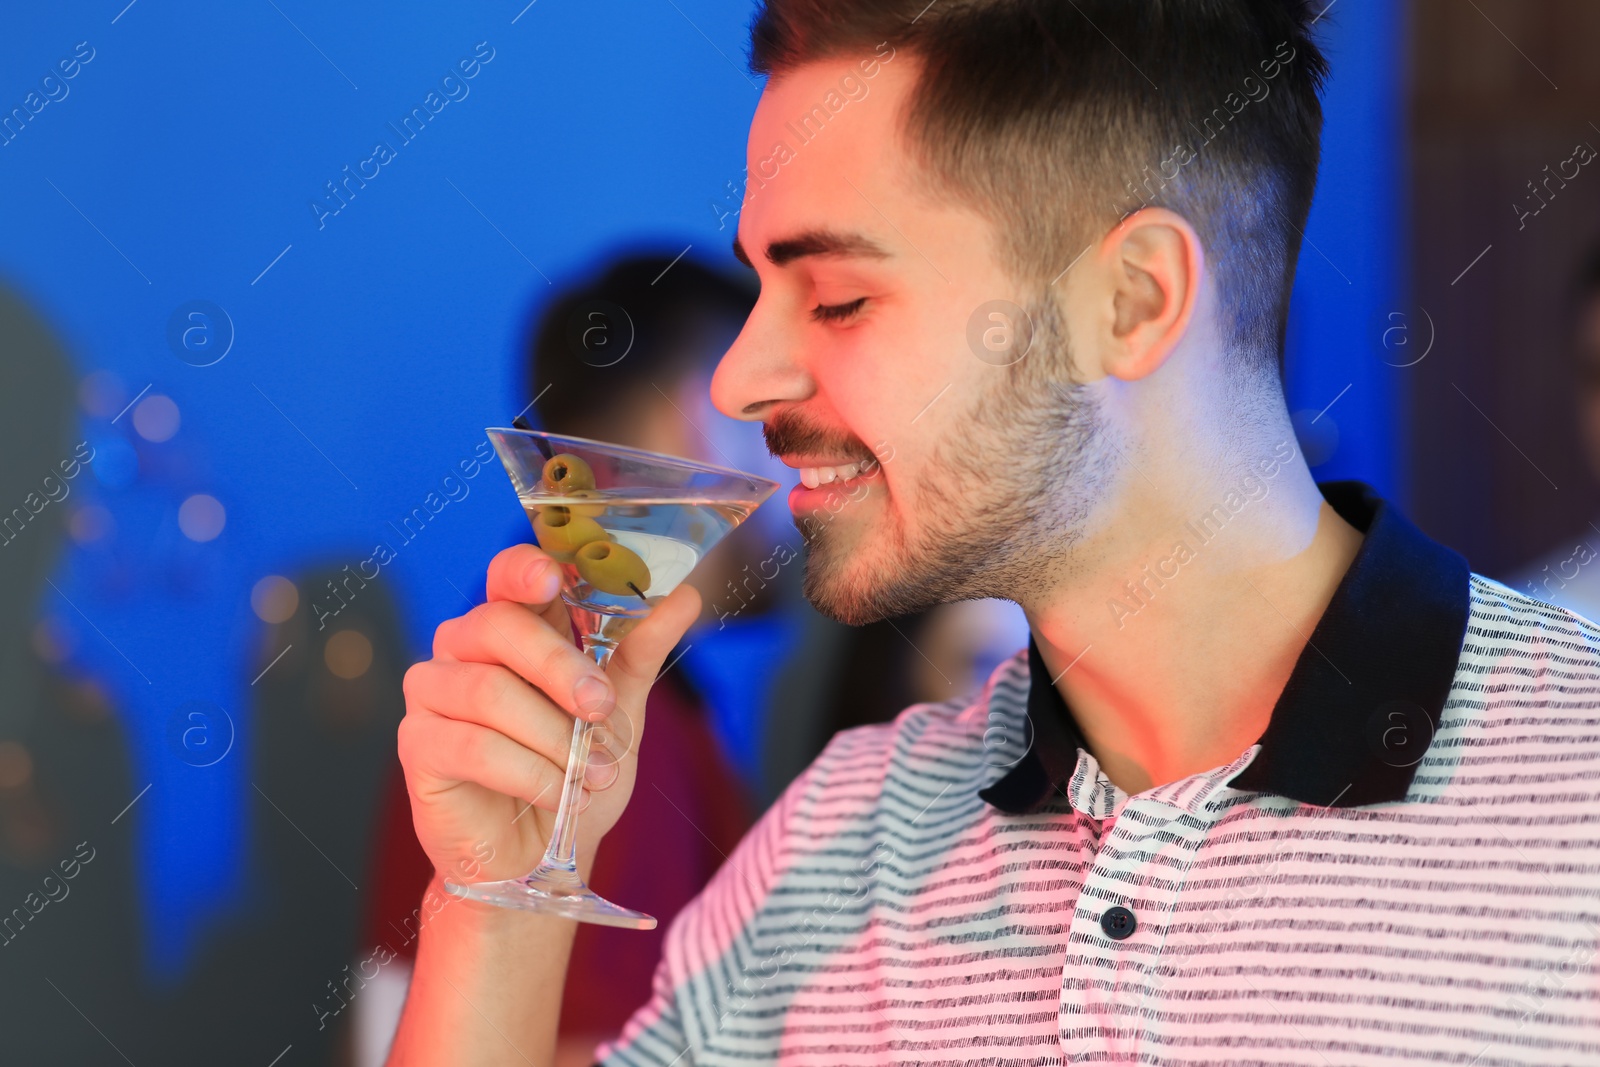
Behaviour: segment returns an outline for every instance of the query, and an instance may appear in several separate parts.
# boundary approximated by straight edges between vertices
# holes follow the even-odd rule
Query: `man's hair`
[[[610,261],[598,275],[560,292],[538,315],[531,338],[529,387],[540,429],[577,436],[606,436],[609,425],[640,401],[658,400],[657,387],[670,397],[680,376],[712,367],[722,350],[714,346],[745,321],[756,300],[753,282],[708,268],[685,256],[641,254]]]
[[[1303,0],[852,0],[765,0],[751,26],[751,67],[776,79],[810,61],[872,54],[882,43],[920,58],[923,66],[902,121],[908,149],[923,167],[918,183],[932,194],[955,197],[996,224],[1004,266],[1022,283],[1041,286],[1054,280],[1087,244],[1145,205],[1167,207],[1189,220],[1201,237],[1223,304],[1225,341],[1259,368],[1280,364],[1295,263],[1315,186],[1322,118],[1319,96],[1328,66],[1310,31],[1318,18]]]

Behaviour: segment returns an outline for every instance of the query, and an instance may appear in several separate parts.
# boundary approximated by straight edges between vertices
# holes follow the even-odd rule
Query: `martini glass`
[[[558,562],[562,575],[562,597],[580,634],[581,646],[603,670],[625,635],[690,574],[705,554],[779,488],[776,482],[739,471],[591,440],[512,428],[491,428],[486,431],[508,473],[541,547]],[[506,907],[558,915],[586,922],[633,929],[653,929],[657,923],[653,916],[611,903],[587,888],[575,869],[576,828],[585,772],[597,725],[576,717],[554,831],[542,861],[523,878],[472,884],[444,883],[452,894]]]

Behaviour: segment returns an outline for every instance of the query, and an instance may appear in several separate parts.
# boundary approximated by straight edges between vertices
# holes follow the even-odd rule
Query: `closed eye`
[[[867,298],[862,297],[848,303],[836,305],[819,305],[813,309],[812,314],[814,321],[823,322],[838,322],[848,318],[861,308]]]

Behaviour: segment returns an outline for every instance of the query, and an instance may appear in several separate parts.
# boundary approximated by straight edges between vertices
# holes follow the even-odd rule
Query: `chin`
[[[862,588],[859,584],[838,580],[837,576],[821,577],[814,566],[808,563],[803,588],[804,596],[819,613],[839,623],[851,626],[863,626],[893,616],[879,609],[880,598],[875,590]]]
[[[816,611],[838,622],[856,627],[925,610],[938,601],[926,598],[926,585],[914,577],[915,568],[907,566],[907,553],[882,539],[850,538],[848,543],[834,531],[826,531],[811,539],[806,559],[803,592]]]
[[[833,620],[847,625],[860,626],[883,618],[872,607],[881,598],[876,587],[884,581],[886,567],[872,565],[874,561],[865,557],[873,554],[859,536],[847,536],[841,529],[821,528],[807,538],[803,587],[803,594],[817,611]]]

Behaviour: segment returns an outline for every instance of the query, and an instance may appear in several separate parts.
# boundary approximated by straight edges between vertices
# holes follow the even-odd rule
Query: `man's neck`
[[[1295,663],[1358,550],[1363,536],[1326,504],[1298,455],[1278,471],[1261,496],[1229,495],[1228,478],[1184,496],[1185,501],[1217,501],[1178,509],[1134,506],[1123,514],[1167,514],[1139,529],[1131,521],[1086,545],[1092,576],[1040,604],[1025,605],[1041,657],[1101,768],[1115,785],[1131,794],[1225,765],[1260,738]]]

